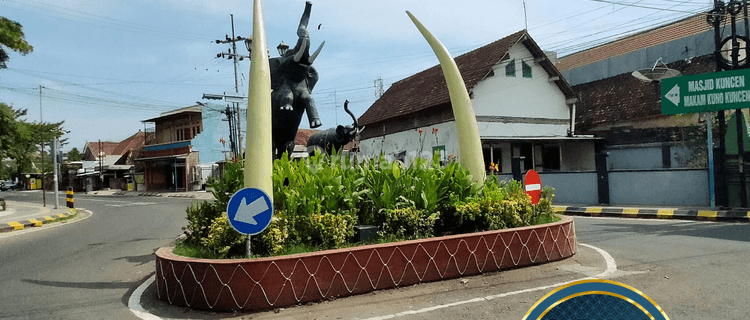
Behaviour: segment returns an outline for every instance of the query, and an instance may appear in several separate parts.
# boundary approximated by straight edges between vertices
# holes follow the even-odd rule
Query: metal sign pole
[[[709,194],[710,206],[713,211],[716,207],[715,194],[714,168],[713,143],[712,126],[712,122],[711,113],[706,113],[706,119],[708,147],[709,175]]]

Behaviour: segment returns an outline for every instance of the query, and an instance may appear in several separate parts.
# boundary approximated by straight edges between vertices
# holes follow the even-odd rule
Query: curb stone
[[[0,233],[4,233],[12,231],[21,230],[26,229],[24,228],[40,227],[44,224],[46,224],[59,221],[59,220],[75,216],[79,213],[77,209],[70,209],[67,214],[62,213],[54,215],[30,219],[26,220],[16,221],[5,223],[0,224]]]
[[[710,210],[688,209],[664,208],[644,208],[622,207],[613,207],[591,206],[584,207],[572,206],[553,206],[556,213],[574,216],[609,217],[641,218],[654,219],[677,219],[684,220],[717,221],[750,222],[750,213],[747,209],[743,210]]]

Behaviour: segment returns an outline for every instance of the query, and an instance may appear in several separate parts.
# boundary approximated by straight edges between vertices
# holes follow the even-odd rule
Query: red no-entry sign
[[[527,194],[530,195],[532,204],[534,205],[538,204],[540,197],[542,187],[541,183],[541,179],[536,171],[532,169],[527,172],[524,178],[524,189]]]

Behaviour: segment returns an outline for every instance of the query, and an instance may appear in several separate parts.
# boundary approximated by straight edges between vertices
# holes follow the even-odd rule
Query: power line
[[[37,11],[31,11],[18,8],[14,8],[17,10],[74,22],[86,23],[112,29],[148,35],[157,35],[168,36],[172,38],[195,41],[202,41],[207,40],[201,35],[195,35],[191,36],[183,31],[173,30],[165,30],[161,28],[152,27],[137,23],[130,22],[110,17],[102,16],[86,12],[71,9],[47,3],[44,4],[28,0],[21,2],[13,0],[4,0],[4,2],[9,2],[20,6],[24,6],[35,9]],[[78,21],[65,18],[65,16],[84,20]],[[54,15],[45,14],[38,11],[52,12]]]

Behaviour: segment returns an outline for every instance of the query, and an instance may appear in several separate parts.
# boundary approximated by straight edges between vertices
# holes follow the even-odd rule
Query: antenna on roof
[[[525,24],[525,28],[528,32],[528,25],[527,16],[526,5],[525,0],[523,2],[524,14]]]
[[[658,58],[653,67],[639,70],[632,72],[633,76],[645,82],[657,82],[663,79],[675,77],[682,74],[677,70],[669,68],[662,60],[662,58]]]

